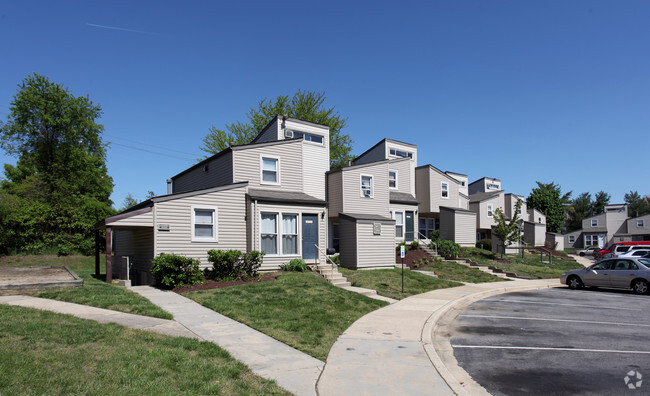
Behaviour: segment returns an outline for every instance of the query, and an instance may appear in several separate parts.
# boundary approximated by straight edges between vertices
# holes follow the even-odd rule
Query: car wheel
[[[584,252],[580,252],[579,255],[579,256],[584,257],[585,255],[585,253]]]
[[[632,286],[633,291],[637,294],[647,294],[649,290],[649,286],[648,282],[642,279],[638,279],[638,280],[633,281]]]
[[[574,290],[581,289],[585,286],[584,285],[580,278],[577,276],[572,276],[567,280],[567,284],[569,288]]]

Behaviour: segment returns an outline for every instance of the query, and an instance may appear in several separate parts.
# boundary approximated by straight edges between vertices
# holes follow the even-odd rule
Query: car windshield
[[[642,259],[638,259],[638,262],[645,266],[646,267],[650,269],[650,259],[644,258]]]

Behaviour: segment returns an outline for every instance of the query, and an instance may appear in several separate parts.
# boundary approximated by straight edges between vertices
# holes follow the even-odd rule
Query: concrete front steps
[[[501,269],[497,268],[493,266],[489,266],[481,265],[470,260],[466,259],[455,259],[453,260],[445,260],[448,261],[455,262],[472,268],[476,268],[482,271],[496,276],[501,278],[508,279],[517,280],[526,278],[519,277],[516,273],[510,272],[506,272]]]
[[[335,286],[344,288],[345,287],[350,287],[351,283],[339,272],[337,266],[333,266],[330,264],[320,264],[315,266],[315,270],[322,276],[330,283]]]

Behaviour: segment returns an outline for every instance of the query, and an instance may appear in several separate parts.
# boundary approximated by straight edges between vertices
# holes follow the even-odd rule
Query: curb
[[[510,288],[502,288],[473,293],[448,303],[430,316],[423,327],[421,338],[425,351],[434,367],[441,377],[455,394],[460,396],[479,395],[490,395],[484,388],[473,380],[466,371],[458,365],[453,355],[453,350],[448,337],[438,334],[442,327],[440,323],[444,321],[450,324],[460,312],[460,306],[466,306],[476,301],[495,295],[528,290],[537,290],[558,287],[550,284],[539,286],[518,286]],[[443,356],[446,362],[443,362]]]

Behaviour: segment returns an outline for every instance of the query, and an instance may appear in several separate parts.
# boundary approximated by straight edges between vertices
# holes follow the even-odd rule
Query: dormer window
[[[493,205],[489,204],[487,206],[487,216],[489,217],[493,217]]]
[[[308,133],[293,131],[293,137],[296,138],[302,138],[306,141],[307,141],[319,144],[323,144],[323,136]]]
[[[598,219],[592,219],[591,222],[591,227],[597,227],[598,225]]]
[[[449,186],[447,182],[441,182],[441,197],[444,198],[448,198],[449,196],[448,186]]]
[[[637,227],[640,228],[644,228],[644,220],[637,220]]]
[[[490,183],[488,184],[487,185],[487,189],[490,190],[497,190],[501,187],[498,184]]]
[[[413,153],[405,151],[392,148],[390,148],[389,151],[390,155],[395,157],[406,158],[413,158]]]

